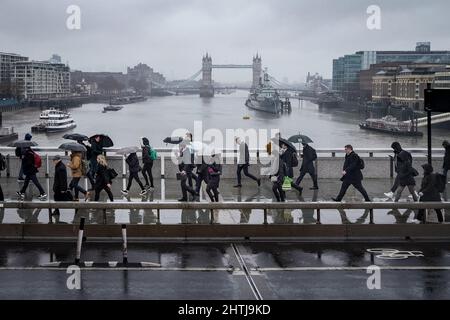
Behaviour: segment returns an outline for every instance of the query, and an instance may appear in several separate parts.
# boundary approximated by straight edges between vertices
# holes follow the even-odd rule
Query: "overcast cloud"
[[[252,56],[258,51],[262,56],[263,65],[280,80],[285,77],[292,81],[304,81],[307,72],[319,72],[327,77],[331,76],[333,58],[360,50],[406,50],[413,49],[417,41],[431,41],[433,49],[450,50],[450,20],[448,16],[450,5],[449,0],[369,0],[281,0],[275,1],[261,0],[88,0],[0,0],[0,51],[23,54],[35,60],[48,59],[52,53],[59,53],[71,68],[86,71],[126,71],[126,67],[142,62],[165,74],[169,78],[187,78],[200,69],[202,55],[207,51],[212,55],[214,64],[227,63],[250,64]],[[374,3],[382,8],[382,30],[371,31],[366,28],[366,8]],[[67,7],[73,3],[81,7],[81,30],[70,30],[66,29]],[[234,81],[250,80],[250,70],[223,71],[214,71],[214,79],[221,81]]]

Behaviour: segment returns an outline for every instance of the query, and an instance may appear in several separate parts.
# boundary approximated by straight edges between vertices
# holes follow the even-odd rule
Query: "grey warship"
[[[248,98],[245,103],[246,107],[256,110],[266,112],[274,114],[278,114],[282,112],[282,102],[278,93],[277,90],[272,87],[269,82],[269,77],[267,73],[264,73],[264,81],[256,88],[251,91]]]

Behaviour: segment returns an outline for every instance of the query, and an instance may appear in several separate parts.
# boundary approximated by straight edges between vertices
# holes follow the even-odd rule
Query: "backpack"
[[[0,153],[0,171],[4,171],[6,168],[6,160],[5,156]]]
[[[20,147],[16,147],[15,152],[16,157],[19,157],[19,159],[22,155],[22,149]]]
[[[156,160],[158,155],[156,150],[150,147],[149,150],[149,155],[151,160]]]
[[[314,162],[317,158],[317,153],[315,149],[312,149],[312,159]]]
[[[445,191],[446,185],[446,178],[443,174],[435,173],[436,180],[435,181],[436,185],[435,185],[439,193],[443,193]]]
[[[297,167],[299,164],[298,158],[296,152],[293,152],[292,155],[291,163],[292,167]]]
[[[34,166],[37,170],[38,169],[42,166],[42,159],[40,155],[33,151],[32,151],[34,158]]]
[[[363,159],[359,157],[359,169],[362,170],[365,168],[365,163]]]

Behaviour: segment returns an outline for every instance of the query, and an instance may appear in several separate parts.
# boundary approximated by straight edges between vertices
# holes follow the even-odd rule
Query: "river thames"
[[[102,113],[105,104],[94,103],[70,110],[78,127],[70,131],[89,135],[100,133],[108,134],[113,140],[116,146],[138,145],[142,136],[148,137],[154,147],[164,147],[163,139],[171,135],[174,130],[184,128],[190,131],[194,131],[194,121],[202,121],[203,132],[211,128],[219,129],[225,137],[226,129],[279,129],[285,138],[299,133],[307,135],[313,139],[315,148],[338,148],[350,143],[356,148],[387,148],[395,139],[406,147],[426,147],[426,127],[420,129],[425,133],[423,137],[398,137],[387,134],[361,130],[358,125],[362,118],[358,111],[350,112],[343,109],[319,109],[316,104],[306,101],[292,100],[292,113],[278,116],[251,110],[244,106],[248,91],[238,91],[229,95],[217,95],[213,98],[200,98],[195,95],[160,97],[153,97],[144,102],[126,105],[121,111]],[[30,132],[31,126],[39,122],[39,110],[28,109],[15,113],[4,113],[3,118],[4,126],[13,126],[21,140],[26,132]],[[41,146],[56,146],[63,142],[62,133],[33,133],[33,139]],[[433,129],[433,147],[440,147],[443,140],[449,138],[449,130]],[[249,119],[242,118],[249,115]]]

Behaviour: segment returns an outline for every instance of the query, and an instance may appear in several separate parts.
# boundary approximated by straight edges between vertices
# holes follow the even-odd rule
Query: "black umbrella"
[[[291,136],[288,140],[289,141],[293,143],[313,143],[312,139],[305,135],[298,134],[298,135]]]
[[[86,147],[78,143],[72,142],[68,143],[64,143],[59,146],[59,149],[76,152],[85,152],[87,151]]]
[[[281,148],[281,144],[285,144],[288,148],[292,149],[292,151],[297,152],[297,150],[295,146],[289,141],[283,138],[273,138],[272,141],[273,141],[279,145]]]
[[[15,142],[9,144],[10,147],[14,147],[25,148],[33,146],[37,146],[38,144],[36,142],[27,140],[19,140]]]
[[[168,137],[163,140],[164,143],[173,144],[180,144],[183,140],[183,138],[181,137]]]
[[[99,136],[100,138],[100,139],[99,143],[102,148],[108,148],[113,146],[114,144],[110,137],[104,134],[98,134],[94,135],[89,138],[89,141],[92,145],[92,141],[93,141],[95,137]]]
[[[89,138],[88,136],[76,133],[68,133],[70,134],[66,134],[62,137],[65,139],[77,141],[85,141],[89,140]]]

